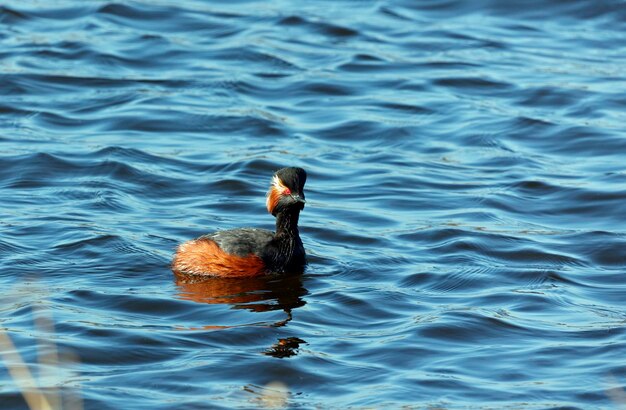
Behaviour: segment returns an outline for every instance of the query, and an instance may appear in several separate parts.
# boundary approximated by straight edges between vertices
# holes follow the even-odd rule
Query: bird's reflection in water
[[[292,319],[292,310],[305,305],[303,297],[309,292],[303,287],[301,275],[278,277],[259,277],[242,279],[194,277],[176,275],[176,283],[179,290],[178,295],[180,299],[209,304],[229,304],[235,309],[244,309],[254,312],[265,312],[283,310],[286,315],[285,319],[272,323],[265,326],[280,327],[287,325]],[[299,344],[307,342],[296,337],[291,337],[284,339],[280,339],[262,354],[282,358],[290,357],[296,354]],[[204,330],[213,330],[230,328],[232,326],[203,326]]]
[[[273,344],[270,348],[266,350],[263,354],[280,358],[286,358],[297,355],[300,344],[305,344],[306,342],[300,338],[294,337],[289,337],[287,338],[279,339],[277,343]]]

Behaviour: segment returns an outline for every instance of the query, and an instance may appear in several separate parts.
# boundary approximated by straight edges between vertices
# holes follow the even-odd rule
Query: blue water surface
[[[53,407],[69,409],[398,408],[423,409],[605,409],[626,407],[626,5],[621,0],[473,1],[178,1],[0,1],[0,298],[0,364],[0,402],[5,409],[27,409],[25,394],[45,394]],[[168,266],[178,243],[220,229],[248,226],[272,229],[274,218],[265,211],[265,195],[272,173],[283,166],[302,166],[309,174],[300,228],[310,262],[305,275],[193,283],[177,280]],[[21,357],[36,380],[33,387],[17,373]]]

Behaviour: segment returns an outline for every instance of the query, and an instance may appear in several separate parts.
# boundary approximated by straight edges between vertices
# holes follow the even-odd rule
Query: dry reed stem
[[[35,380],[10,338],[4,330],[0,329],[0,353],[11,376],[17,385],[21,392],[30,409],[35,410],[54,410],[48,399],[36,386]]]

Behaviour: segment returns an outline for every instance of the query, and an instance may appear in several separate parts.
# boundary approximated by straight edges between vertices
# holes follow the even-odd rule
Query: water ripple
[[[214,5],[200,1],[79,2],[70,0],[48,4],[31,0],[0,6],[0,77],[3,97],[0,107],[0,265],[4,288],[2,327],[34,371],[43,390],[67,404],[80,398],[86,408],[243,408],[271,405],[277,408],[611,408],[626,403],[624,284],[626,229],[621,210],[626,198],[623,77],[626,11],[621,2],[553,1],[517,3],[490,1],[397,2],[247,1]],[[241,226],[273,227],[264,198],[272,171],[289,164],[307,168],[307,205],[299,221],[310,264],[303,276],[242,281],[175,277],[168,266],[177,243],[211,231]],[[0,369],[2,404],[11,408],[26,407],[18,386]],[[41,350],[59,349],[60,364],[36,363]]]

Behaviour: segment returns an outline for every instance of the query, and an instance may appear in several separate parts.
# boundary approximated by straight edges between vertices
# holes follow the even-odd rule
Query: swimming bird
[[[306,264],[305,250],[299,234],[298,225],[299,216],[305,205],[304,187],[307,175],[304,169],[296,167],[287,167],[274,172],[266,199],[267,211],[276,218],[276,232],[255,228],[243,228],[220,231],[202,236],[184,243],[178,247],[172,263],[172,269],[176,274],[185,275],[227,277],[251,277],[277,273],[302,273]]]

